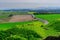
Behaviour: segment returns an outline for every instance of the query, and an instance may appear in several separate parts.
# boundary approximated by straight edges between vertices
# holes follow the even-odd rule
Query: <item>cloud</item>
[[[41,5],[34,3],[2,3],[1,5],[0,3],[0,8],[37,8]]]
[[[44,7],[60,7],[60,0],[0,0],[0,8],[31,8]]]
[[[30,2],[35,3],[36,3],[40,1],[41,0],[0,0],[0,2],[23,2],[32,3]]]
[[[32,3],[60,3],[60,0],[0,0],[0,2],[20,2],[25,3],[23,2]]]

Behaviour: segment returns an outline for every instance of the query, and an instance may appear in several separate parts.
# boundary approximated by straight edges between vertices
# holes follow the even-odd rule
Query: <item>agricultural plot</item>
[[[29,21],[23,22],[10,22],[4,23],[0,23],[0,40],[44,40],[46,37],[51,36],[59,36],[60,34],[60,14],[51,14],[49,15],[36,15],[35,14],[36,18],[41,18],[48,21],[49,23],[50,24],[46,25],[40,21],[36,20]]]
[[[41,18],[50,22],[53,22],[57,20],[60,20],[60,14],[46,14],[48,15],[44,14],[45,15],[40,14],[42,15],[36,15],[37,18]]]

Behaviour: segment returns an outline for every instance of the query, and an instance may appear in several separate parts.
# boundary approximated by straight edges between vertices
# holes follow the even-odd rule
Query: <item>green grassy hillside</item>
[[[17,35],[17,33],[16,32],[22,33],[21,32],[27,33],[25,32],[25,29],[26,31],[30,31],[30,30],[33,31],[32,36],[34,34],[35,37],[35,34],[37,34],[36,36],[38,35],[38,38],[36,38],[36,39],[41,39],[43,37],[47,36],[45,35],[45,32],[43,32],[44,30],[43,28],[41,28],[41,25],[43,25],[44,24],[38,21],[29,21],[29,22],[4,23],[4,24],[0,24],[0,31],[4,31],[2,33],[4,32],[7,31],[6,33],[8,33],[8,30],[10,30],[10,33],[12,31],[12,33],[16,33],[16,38],[18,36],[18,38],[20,38],[20,36],[18,36],[18,35],[20,35],[20,34]],[[26,35],[22,34],[21,35],[26,36]],[[36,33],[34,34],[34,32]],[[32,38],[31,40],[33,40]],[[2,34],[3,37],[3,34]],[[18,30],[18,29],[20,29]],[[19,30],[21,30],[19,31]],[[20,31],[22,31],[20,32]],[[4,36],[6,36],[4,35]],[[5,39],[3,38],[5,40]],[[15,28],[15,29],[14,28]],[[16,28],[17,28],[17,29]],[[15,29],[16,29],[16,30]],[[29,33],[29,32],[28,32]],[[10,34],[11,35],[11,34]],[[28,36],[28,35],[27,35]],[[41,37],[41,38],[40,37]],[[34,38],[35,39],[35,38]],[[29,39],[30,40],[30,39]]]
[[[20,39],[23,40],[40,40],[41,39],[42,40],[48,36],[55,36],[59,35],[57,31],[56,30],[51,28],[50,26],[50,28],[45,26],[42,22],[38,21],[30,21],[28,22],[18,22],[10,23],[6,23],[0,24],[0,35],[2,38],[2,40],[3,40],[7,39],[8,40],[8,39],[11,40],[19,39],[20,40]],[[42,25],[43,25],[43,26],[42,27]],[[2,34],[2,35],[1,36],[1,34]],[[9,35],[6,35],[7,34]],[[6,37],[5,38],[5,36],[6,36]]]

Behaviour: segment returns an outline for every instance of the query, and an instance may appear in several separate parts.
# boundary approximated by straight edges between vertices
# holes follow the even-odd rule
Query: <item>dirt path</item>
[[[50,23],[46,20],[39,18],[35,18],[38,20],[41,22],[42,22],[46,25]]]
[[[36,19],[37,20],[44,23],[46,25],[50,23],[46,20],[40,18],[36,18],[35,15],[32,15],[34,19],[35,17]]]

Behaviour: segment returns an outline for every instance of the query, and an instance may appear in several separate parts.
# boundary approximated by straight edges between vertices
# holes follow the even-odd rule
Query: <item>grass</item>
[[[36,15],[37,18],[41,18],[50,22],[53,22],[60,19],[60,14],[46,14],[48,15],[44,14],[46,15]]]
[[[17,27],[17,28],[23,28],[23,29],[31,30],[37,33],[38,35],[41,36],[42,38],[45,38],[50,35],[50,36],[55,36],[55,35],[58,35],[57,32],[55,31],[55,29],[50,29],[50,28],[47,30],[43,28],[46,28],[46,27],[41,27],[41,25],[45,25],[42,22],[39,22],[39,21],[29,21],[29,22],[14,22],[14,23],[3,23],[3,24],[0,24],[0,31],[4,30],[4,31],[15,27]],[[47,27],[48,28],[48,27]],[[41,38],[40,39],[41,39]]]
[[[8,31],[9,31],[15,34],[13,35],[10,34],[11,36],[8,38],[11,39],[11,40],[15,38],[16,39],[16,38],[18,39],[21,38],[21,40],[27,40],[27,38],[28,36],[25,38],[26,35],[25,33],[29,33],[30,31],[33,31],[33,34],[32,35],[38,35],[43,38],[37,38],[37,37],[36,38],[34,37],[32,38],[32,36],[31,36],[30,40],[40,40],[41,39],[41,40],[47,37],[47,36],[57,36],[60,35],[60,33],[58,31],[60,31],[59,28],[60,28],[60,25],[59,24],[60,24],[60,14],[50,14],[50,15],[35,15],[37,18],[41,18],[44,19],[50,22],[50,24],[47,25],[44,25],[45,24],[39,21],[28,21],[28,22],[11,22],[11,23],[0,23],[0,33],[1,31],[4,31],[4,32],[7,31],[8,34]],[[20,32],[18,35],[17,32]],[[34,33],[37,33],[37,34],[34,34]],[[29,36],[32,34],[29,34]],[[57,22],[58,20],[59,22]],[[21,35],[20,33],[22,33]],[[23,36],[22,38],[21,36]],[[27,31],[29,31],[27,32]],[[2,18],[2,17],[1,17]],[[56,23],[55,23],[56,22]],[[43,25],[43,26],[42,25]],[[15,27],[16,27],[16,28]],[[14,29],[15,28],[15,29]],[[56,29],[55,28],[56,28]],[[1,36],[1,35],[0,35]],[[3,36],[3,35],[2,35]],[[13,37],[13,38],[12,38]]]
[[[46,37],[45,32],[43,32],[44,30],[45,29],[41,28],[41,24],[42,25],[44,24],[38,21],[30,21],[28,22],[21,22],[9,23],[0,24],[0,31],[4,30],[4,31],[15,27],[19,28],[23,28],[29,30],[35,31],[38,35],[42,37]]]
[[[38,18],[41,18],[48,21],[50,23],[43,28],[46,29],[45,31],[47,35],[53,36],[57,36],[60,35],[59,31],[58,33],[57,30],[60,31],[59,29],[60,27],[60,21],[59,23],[60,19],[59,21],[60,17],[60,14],[46,14],[48,15],[44,14],[45,15],[34,15]],[[55,24],[55,22],[56,22],[56,23]]]

